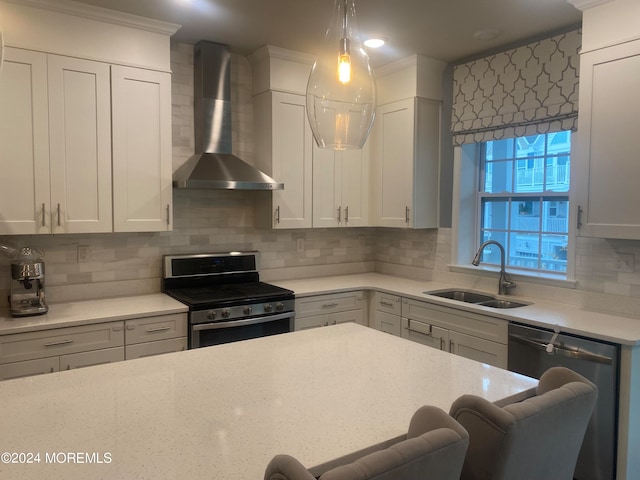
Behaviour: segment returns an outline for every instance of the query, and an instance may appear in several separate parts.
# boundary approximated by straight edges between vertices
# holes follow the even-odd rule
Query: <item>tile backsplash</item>
[[[496,279],[449,272],[451,229],[413,230],[378,228],[362,228],[275,230],[261,227],[254,205],[271,192],[174,190],[174,228],[172,232],[161,233],[15,236],[2,238],[12,243],[37,247],[45,251],[46,291],[50,302],[159,292],[162,255],[169,254],[241,250],[257,250],[261,252],[262,279],[269,280],[372,271],[377,271],[426,280],[440,280],[493,290]],[[634,273],[623,273],[616,269],[617,254],[630,253],[640,262],[640,241],[620,241],[579,238],[578,242],[576,275],[578,282],[576,289],[547,287],[538,285],[521,285],[521,294],[552,298],[597,309],[607,309],[621,314],[638,316],[640,311],[640,263]],[[193,104],[192,45],[172,44],[172,92],[173,166],[174,170],[194,153],[193,124]],[[251,84],[251,66],[246,58],[233,54],[232,59],[232,84],[233,152],[250,163],[254,159]],[[10,284],[10,259],[0,256],[0,305],[6,305]],[[78,251],[80,245],[88,252],[86,258],[79,262]]]

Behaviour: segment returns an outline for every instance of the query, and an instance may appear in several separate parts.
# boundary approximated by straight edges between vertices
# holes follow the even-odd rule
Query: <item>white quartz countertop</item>
[[[48,313],[44,315],[21,317],[11,317],[8,308],[0,309],[0,335],[18,333],[56,328],[90,324],[167,314],[188,312],[188,307],[182,303],[164,294],[152,294],[148,295],[82,301],[54,304],[50,304]]]
[[[268,461],[277,453],[293,454],[308,467],[320,466],[336,458],[404,435],[413,412],[426,403],[448,410],[453,400],[466,393],[479,395],[493,402],[511,396],[522,398],[538,381],[354,324],[344,324],[99,366],[0,382],[1,422],[0,452],[39,454],[39,463],[33,463],[8,462],[0,462],[0,477],[4,480],[105,478],[110,479],[215,479],[234,480],[261,479]]]
[[[585,310],[578,307],[531,298],[508,296],[509,299],[522,300],[531,304],[526,306],[512,309],[498,309],[475,305],[425,294],[424,292],[456,287],[445,283],[413,280],[375,273],[369,273],[272,282],[277,285],[293,290],[297,297],[312,295],[334,293],[360,289],[381,291],[450,307],[489,315],[507,320],[540,327],[553,329],[557,324],[562,332],[575,334],[625,345],[640,345],[640,319],[631,318]],[[482,292],[493,294],[494,292]]]

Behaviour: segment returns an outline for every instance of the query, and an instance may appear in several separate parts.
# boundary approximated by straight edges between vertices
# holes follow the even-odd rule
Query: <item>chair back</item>
[[[467,395],[461,397],[452,404],[450,414],[469,431],[470,442],[462,473],[461,480],[572,480],[575,467],[586,429],[597,399],[597,389],[595,385],[576,373],[563,367],[554,367],[545,372],[539,382],[536,395],[523,401],[507,405],[501,408],[479,397]]]
[[[385,449],[371,453],[351,463],[333,468],[320,476],[320,480],[459,480],[468,444],[468,434],[459,424],[443,411],[434,407],[422,407],[412,418],[407,438]],[[286,455],[277,455],[268,465],[265,475],[265,480],[314,480],[313,476],[296,458]]]

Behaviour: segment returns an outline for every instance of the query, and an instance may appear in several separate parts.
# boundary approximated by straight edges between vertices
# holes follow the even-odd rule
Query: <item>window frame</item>
[[[470,264],[480,243],[480,204],[478,200],[481,162],[481,144],[467,144],[454,147],[453,164],[453,200],[451,232],[452,234],[450,271],[485,276],[493,276],[498,269],[495,265],[481,264],[478,268]],[[568,287],[575,287],[575,260],[576,240],[575,209],[567,207],[568,235],[566,272],[524,270],[507,266],[507,270],[513,278],[532,283]],[[575,201],[575,181],[568,191],[559,193],[568,199],[569,205]],[[568,158],[575,156],[575,134],[571,132],[571,151]],[[547,197],[546,192],[532,194],[538,197]],[[573,181],[573,172],[571,172],[571,181]],[[521,196],[519,192],[512,196]]]

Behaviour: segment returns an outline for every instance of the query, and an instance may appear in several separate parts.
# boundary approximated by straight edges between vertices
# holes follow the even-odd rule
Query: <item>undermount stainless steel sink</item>
[[[439,297],[492,308],[501,309],[506,309],[522,307],[531,304],[516,301],[501,299],[491,295],[467,290],[457,289],[449,289],[445,290],[426,291],[422,293]]]
[[[485,302],[481,302],[477,304],[479,305],[493,308],[504,309],[516,308],[528,305],[529,304],[524,303],[506,300],[495,299]]]
[[[440,290],[442,291],[424,292],[424,293],[436,296],[438,297],[456,300],[468,303],[477,303],[490,301],[495,299],[493,296],[464,290]]]

